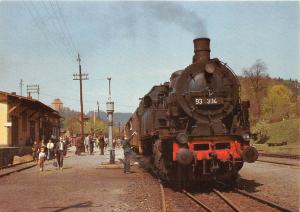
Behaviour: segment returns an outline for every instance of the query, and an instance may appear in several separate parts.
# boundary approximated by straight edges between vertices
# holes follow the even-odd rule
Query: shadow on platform
[[[248,180],[243,178],[239,178],[238,181],[237,185],[235,186],[239,189],[244,190],[250,193],[253,193],[258,192],[257,189],[257,187],[259,187],[263,185],[264,184],[259,183],[254,180]]]

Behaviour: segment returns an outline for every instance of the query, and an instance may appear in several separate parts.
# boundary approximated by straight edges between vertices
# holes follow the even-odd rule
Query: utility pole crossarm
[[[73,80],[79,80],[80,86],[80,115],[81,131],[81,136],[83,139],[84,133],[84,128],[83,111],[83,89],[82,80],[88,80],[88,74],[82,73],[81,70],[81,61],[79,53],[78,54],[78,58],[77,58],[79,69],[79,73],[77,74],[78,73],[73,74]]]

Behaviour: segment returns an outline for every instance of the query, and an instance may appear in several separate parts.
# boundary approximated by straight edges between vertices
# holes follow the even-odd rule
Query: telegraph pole
[[[73,74],[73,80],[79,80],[80,84],[80,116],[81,132],[81,136],[83,139],[84,135],[84,127],[83,110],[83,96],[82,92],[83,94],[82,87],[82,80],[88,80],[88,74],[85,74],[81,72],[81,61],[79,53],[78,52],[78,57],[77,59],[79,67],[79,74]]]
[[[23,86],[24,84],[22,79],[21,79],[19,84],[20,90],[20,96],[22,96]]]
[[[37,93],[38,97],[38,101],[39,99],[40,88],[39,85],[27,85],[27,96],[30,97],[32,93]]]
[[[118,128],[119,138],[121,138],[121,126],[120,122],[118,122],[118,126],[119,130]]]
[[[97,113],[99,120],[101,120],[100,115],[99,104],[98,100],[97,102],[98,114]]]
[[[115,162],[115,154],[113,144],[113,117],[114,107],[114,103],[111,98],[111,89],[110,85],[111,79],[112,78],[108,77],[109,85],[109,96],[108,100],[106,104],[108,117],[109,136],[108,138],[109,140],[109,145],[108,149],[110,152],[110,164],[114,164]]]

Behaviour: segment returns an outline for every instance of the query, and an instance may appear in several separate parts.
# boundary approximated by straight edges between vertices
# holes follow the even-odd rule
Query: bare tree
[[[257,118],[259,119],[261,115],[261,95],[266,87],[265,83],[264,85],[265,80],[263,80],[267,77],[268,77],[267,71],[267,67],[265,63],[260,59],[257,59],[255,63],[249,68],[244,68],[243,71],[244,76],[249,79],[250,84],[252,89],[253,89],[256,102],[257,112]]]

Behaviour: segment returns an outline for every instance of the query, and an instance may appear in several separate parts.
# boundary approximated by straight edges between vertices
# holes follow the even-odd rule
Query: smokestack
[[[193,63],[198,63],[208,61],[210,60],[210,39],[208,38],[198,38],[193,40],[194,44],[194,53],[195,53],[193,57]]]

